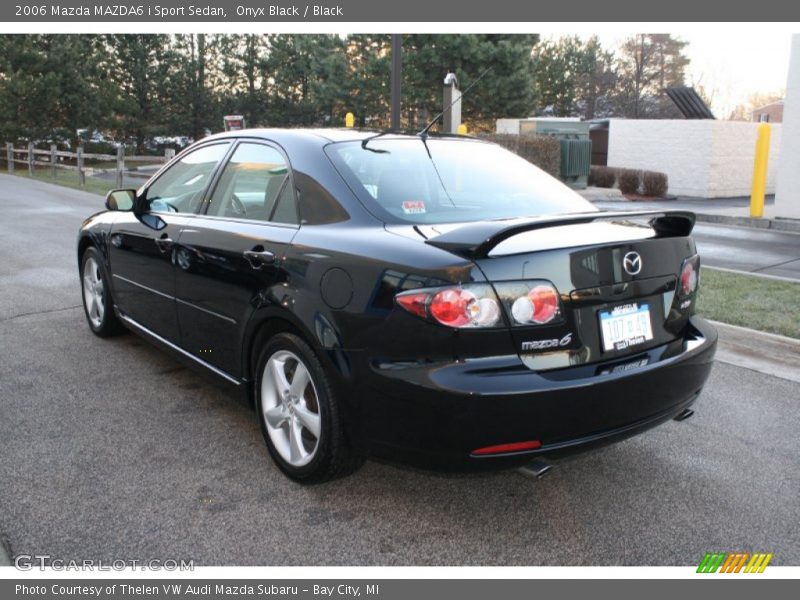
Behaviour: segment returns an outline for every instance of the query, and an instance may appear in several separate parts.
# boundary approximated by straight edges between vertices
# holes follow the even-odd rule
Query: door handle
[[[275,257],[274,253],[264,249],[261,246],[257,246],[253,249],[244,251],[243,255],[253,269],[257,270],[265,266],[271,265],[275,263]]]

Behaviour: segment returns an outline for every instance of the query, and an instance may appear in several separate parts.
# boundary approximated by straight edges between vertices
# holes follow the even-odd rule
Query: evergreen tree
[[[147,34],[113,34],[108,36],[108,42],[113,61],[110,77],[117,85],[118,95],[111,112],[112,128],[122,140],[131,139],[139,153],[144,152],[145,142],[149,135],[163,135],[168,115],[165,108],[169,106],[169,89],[171,85],[171,73],[176,57],[168,36]]]
[[[221,50],[226,49],[225,37],[201,34],[176,35],[171,41],[170,64],[168,68],[168,77],[162,87],[171,97],[166,114],[167,121],[173,131],[186,135],[196,140],[205,136],[208,131],[218,131],[222,125],[222,108],[217,97],[220,93],[229,93],[228,84],[229,80],[224,71]]]
[[[95,127],[107,117],[109,103],[116,93],[116,86],[107,78],[110,68],[102,39],[97,36],[81,35],[16,35],[0,37],[0,102],[0,131],[5,139],[14,140],[22,138],[46,141],[62,141],[76,146],[78,129]]]
[[[391,64],[390,35],[359,34],[349,36],[345,43],[345,48],[347,72],[345,112],[349,111],[353,112],[360,127],[380,128],[389,126],[390,120],[389,115],[390,109],[389,105]]]
[[[535,35],[471,35],[449,34],[440,35],[416,34],[403,37],[403,100],[406,126],[412,129],[420,128],[427,120],[443,109],[442,89],[444,76],[449,72],[455,72],[460,88],[464,89],[491,66],[489,71],[477,86],[462,100],[462,121],[469,123],[472,130],[494,130],[494,118],[527,115],[532,111],[534,96],[532,50],[539,37]]]
[[[607,109],[608,99],[616,78],[613,69],[613,53],[603,50],[596,36],[584,41],[575,35],[541,43],[536,48],[534,55],[535,83],[537,92],[538,114],[550,114],[560,117],[582,117],[588,119],[594,118],[597,112],[604,113]]]
[[[267,36],[258,34],[246,34],[240,35],[220,36],[220,51],[222,58],[222,70],[226,94],[220,94],[226,113],[243,114],[249,127],[263,123],[266,117],[267,85],[266,79],[267,59],[269,48]]]

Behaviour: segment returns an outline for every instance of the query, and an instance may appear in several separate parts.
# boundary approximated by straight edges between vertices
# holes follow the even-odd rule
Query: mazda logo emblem
[[[627,253],[623,258],[623,266],[626,272],[632,275],[636,275],[641,272],[642,266],[642,260],[640,255],[637,252],[633,251]]]

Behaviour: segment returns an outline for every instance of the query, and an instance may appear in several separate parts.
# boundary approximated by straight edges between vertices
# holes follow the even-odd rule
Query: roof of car
[[[261,137],[278,141],[282,138],[316,138],[324,142],[357,141],[380,134],[386,138],[414,138],[417,134],[405,132],[392,133],[379,130],[370,130],[347,128],[251,128],[234,131],[222,132],[203,139],[207,140],[214,138],[237,137]],[[469,136],[464,136],[432,133],[431,137],[442,137],[468,139],[476,139]]]

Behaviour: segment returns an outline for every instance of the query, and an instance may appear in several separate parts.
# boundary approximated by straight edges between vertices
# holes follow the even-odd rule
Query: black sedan
[[[77,247],[86,316],[91,330],[102,338],[129,328],[216,379],[246,392],[255,404],[270,455],[285,474],[301,482],[321,481],[353,471],[368,455],[446,470],[520,466],[535,459],[585,449],[634,435],[667,420],[688,415],[709,374],[716,345],[716,331],[694,314],[700,265],[691,233],[695,217],[688,212],[602,213],[551,176],[501,147],[475,138],[327,130],[256,130],[213,135],[191,146],[164,167],[139,190],[115,190],[107,196],[106,210],[87,219],[80,230]]]

